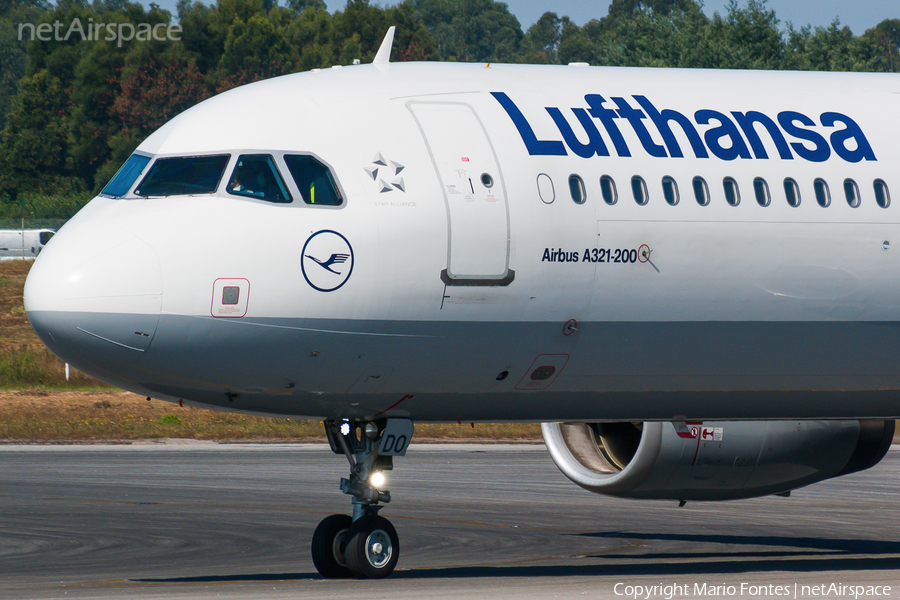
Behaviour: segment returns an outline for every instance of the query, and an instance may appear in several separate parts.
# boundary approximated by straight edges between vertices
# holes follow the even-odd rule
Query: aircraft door
[[[495,152],[480,120],[472,107],[464,103],[411,101],[407,105],[419,125],[441,184],[448,216],[448,267],[440,273],[446,285],[487,286],[509,285],[515,275],[509,268],[509,218],[505,187]]]

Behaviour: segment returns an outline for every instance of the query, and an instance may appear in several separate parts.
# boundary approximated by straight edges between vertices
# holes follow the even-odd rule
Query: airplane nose
[[[70,223],[60,231],[45,248],[31,269],[25,284],[24,299],[26,314],[37,335],[60,358],[87,373],[108,381],[122,376],[122,368],[132,364],[148,351],[156,330],[161,306],[162,280],[158,257],[150,246],[129,232],[113,225],[89,223]]]

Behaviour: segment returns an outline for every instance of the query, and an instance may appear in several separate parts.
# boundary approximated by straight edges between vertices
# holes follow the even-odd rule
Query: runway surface
[[[348,472],[345,460],[319,445],[144,444],[128,446],[0,446],[0,599],[100,598],[280,599],[287,598],[630,598],[639,592],[627,586],[680,586],[640,592],[639,597],[796,597],[827,598],[855,597],[829,585],[892,586],[887,597],[900,597],[900,450],[894,449],[875,469],[794,492],[791,498],[776,497],[716,504],[626,501],[593,495],[578,488],[559,473],[542,446],[414,445],[390,475],[393,502],[381,512],[396,525],[402,545],[398,570],[386,581],[324,581],[315,573],[308,550],[313,530],[326,514],[349,511],[350,501],[338,491],[338,480]],[[884,597],[885,590],[871,588],[858,598]]]

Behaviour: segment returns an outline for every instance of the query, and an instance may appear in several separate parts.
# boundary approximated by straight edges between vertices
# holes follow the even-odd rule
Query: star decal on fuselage
[[[405,166],[395,161],[386,159],[380,152],[377,152],[370,165],[363,167],[366,173],[377,185],[379,193],[391,192],[397,190],[405,193],[406,187],[403,177],[399,175],[405,168]]]

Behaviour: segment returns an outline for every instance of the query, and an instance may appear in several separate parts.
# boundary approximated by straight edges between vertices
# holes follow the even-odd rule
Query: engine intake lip
[[[592,492],[612,495],[627,493],[645,481],[653,469],[659,456],[662,440],[662,422],[648,422],[643,424],[643,433],[633,460],[623,469],[610,462],[598,448],[596,442],[596,435],[589,425],[584,423],[542,423],[542,431],[546,446],[554,462],[567,477],[578,485]]]

